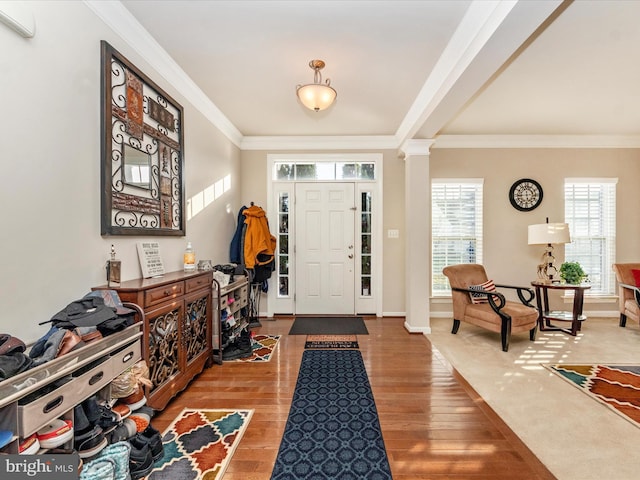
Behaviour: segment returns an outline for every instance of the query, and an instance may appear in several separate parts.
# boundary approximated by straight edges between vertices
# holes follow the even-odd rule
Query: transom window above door
[[[376,179],[376,172],[375,163],[371,162],[347,162],[334,161],[306,162],[274,162],[273,169],[273,180],[280,181],[311,181],[368,180],[372,181]]]

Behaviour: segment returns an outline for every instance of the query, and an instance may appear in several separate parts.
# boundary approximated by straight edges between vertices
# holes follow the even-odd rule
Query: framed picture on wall
[[[178,103],[110,45],[105,41],[101,41],[102,78],[101,121],[101,235],[152,235],[185,236],[185,222],[183,131],[183,107]]]

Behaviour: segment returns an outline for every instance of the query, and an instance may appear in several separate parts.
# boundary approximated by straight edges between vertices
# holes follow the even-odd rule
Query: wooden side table
[[[530,283],[536,289],[536,298],[539,315],[538,320],[540,331],[561,331],[576,337],[577,332],[581,330],[581,324],[587,317],[582,313],[583,309],[584,291],[590,289],[591,285],[555,284],[550,284],[542,282],[534,281]],[[573,308],[573,312],[563,311],[551,311],[549,308],[548,290],[574,290]],[[571,322],[571,328],[564,328],[553,325],[551,321]]]

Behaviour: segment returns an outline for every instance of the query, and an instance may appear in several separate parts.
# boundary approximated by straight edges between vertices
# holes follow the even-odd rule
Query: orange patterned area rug
[[[305,345],[305,349],[357,349],[359,347],[356,335],[307,335]]]
[[[218,480],[222,478],[230,460],[246,429],[254,410],[233,410],[219,409],[213,410],[188,408],[183,410],[167,429],[163,435],[164,456],[155,463],[152,471],[146,478],[150,480]]]
[[[552,364],[543,366],[578,388],[591,397],[614,411],[640,428],[640,365],[605,365],[601,364],[577,365]]]

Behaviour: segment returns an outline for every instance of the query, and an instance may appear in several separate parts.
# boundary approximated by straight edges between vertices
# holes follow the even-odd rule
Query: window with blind
[[[464,263],[482,263],[482,223],[483,179],[433,179],[431,193],[432,215],[432,296],[450,296],[450,287],[447,279],[442,272],[443,268],[448,265]]]
[[[566,245],[565,254],[565,261],[578,262],[589,277],[591,289],[586,291],[586,295],[613,295],[615,291],[615,278],[611,266],[615,262],[616,210],[616,189],[617,179],[575,178],[566,178],[565,183],[565,221],[569,225],[571,237],[571,243]]]

